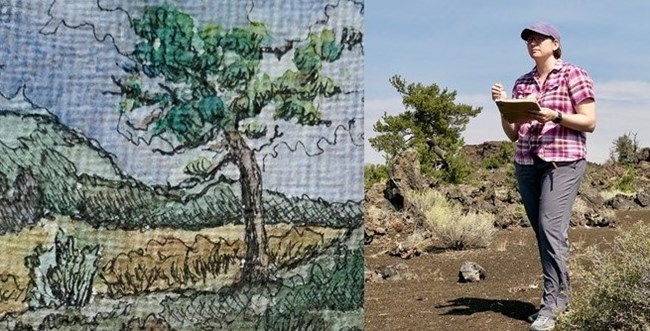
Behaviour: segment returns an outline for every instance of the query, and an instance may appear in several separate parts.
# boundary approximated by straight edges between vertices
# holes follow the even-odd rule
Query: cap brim
[[[523,40],[527,40],[531,33],[536,33],[545,36],[549,37],[554,38],[553,36],[549,35],[546,33],[534,30],[535,29],[526,28],[521,32],[520,36]]]

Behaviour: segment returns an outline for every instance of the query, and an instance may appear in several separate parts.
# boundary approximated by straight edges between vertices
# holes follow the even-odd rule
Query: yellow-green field
[[[29,270],[24,266],[25,257],[30,256],[38,245],[48,248],[52,247],[59,228],[67,235],[75,238],[77,250],[87,246],[100,245],[100,256],[98,270],[94,285],[93,292],[102,295],[121,296],[173,289],[216,290],[239,279],[239,262],[245,255],[244,227],[240,225],[231,225],[195,231],[186,231],[171,229],[158,229],[135,231],[96,229],[83,222],[72,220],[66,217],[57,217],[54,221],[44,220],[17,233],[0,236],[0,251],[5,252],[0,262],[0,313],[19,311],[26,309],[26,295],[29,282]],[[269,240],[269,252],[279,266],[300,262],[304,258],[321,253],[342,235],[345,230],[316,227],[301,227],[282,224],[266,227]],[[140,278],[147,278],[146,282]]]

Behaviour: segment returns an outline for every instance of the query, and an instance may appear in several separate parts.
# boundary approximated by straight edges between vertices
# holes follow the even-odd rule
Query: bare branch
[[[214,128],[203,135],[197,140],[190,143],[182,144],[177,146],[170,150],[162,150],[158,148],[153,149],[152,151],[159,154],[168,156],[172,155],[181,154],[188,150],[194,149],[206,144],[210,141],[213,140],[220,128]]]
[[[299,41],[300,40],[285,40],[285,44],[279,47],[272,47],[268,46],[264,47],[261,47],[261,51],[264,53],[271,53],[275,55],[278,60],[282,60],[280,59],[293,48],[294,44],[295,43]]]
[[[149,126],[150,125],[156,120],[160,118],[162,114],[162,111],[159,107],[158,109],[154,109],[150,114],[149,112],[149,116],[144,116],[141,121],[140,126],[144,130],[148,130]],[[132,126],[135,127],[135,125]]]
[[[145,134],[148,132],[148,128],[139,128],[132,124],[128,119],[125,114],[120,114],[116,128],[117,132],[129,141],[137,146],[139,146],[141,142],[147,145],[151,145],[153,137],[156,137],[165,143],[171,148],[173,147],[172,142],[167,139],[163,137],[157,136],[150,136],[147,138]],[[128,130],[121,129],[122,125],[126,126]],[[139,132],[144,134],[134,135],[133,132]],[[127,118],[126,121],[122,118]]]
[[[273,136],[269,139],[269,142],[262,145],[258,148],[252,150],[255,152],[259,152],[263,149],[273,144],[275,140],[283,136],[285,134],[284,133],[279,131],[279,125],[275,125],[274,128],[274,132]]]
[[[221,140],[219,141],[207,146],[207,147],[202,150],[207,151],[218,153],[221,153],[225,151],[227,148],[227,143],[225,140]]]
[[[343,30],[340,41],[341,44],[346,46],[348,50],[351,50],[354,46],[358,45],[362,45],[363,41],[363,33],[358,31],[351,27],[345,27]]]
[[[126,88],[125,88],[123,83],[122,83],[121,79],[117,79],[114,75],[111,75],[111,80],[112,80],[114,84],[118,86],[120,90],[119,92],[115,91],[102,91],[102,94],[105,95],[109,94],[112,95],[116,95],[120,96],[126,94]]]

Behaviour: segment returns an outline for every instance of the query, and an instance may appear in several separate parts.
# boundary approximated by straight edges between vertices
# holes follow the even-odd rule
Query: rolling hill
[[[218,184],[203,195],[184,200],[183,191],[173,187],[154,187],[146,185],[124,173],[109,154],[95,141],[59,122],[55,116],[23,110],[0,110],[0,176],[0,193],[6,204],[15,200],[17,178],[27,172],[32,173],[38,186],[39,206],[45,214],[60,214],[83,220],[95,226],[113,227],[125,229],[167,227],[191,229],[241,223],[243,220],[238,185]],[[265,190],[263,196],[267,224],[290,223],[336,227],[355,227],[363,223],[362,203],[353,201],[342,203],[330,203],[321,199],[312,199],[308,196],[290,197],[281,193]]]

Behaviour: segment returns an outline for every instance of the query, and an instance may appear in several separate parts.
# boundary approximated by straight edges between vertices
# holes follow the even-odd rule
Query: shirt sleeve
[[[570,69],[568,75],[568,84],[569,92],[573,105],[577,105],[586,100],[591,98],[591,99],[595,100],[595,94],[593,90],[593,82],[588,73],[584,69],[577,67],[573,67],[575,68]]]

